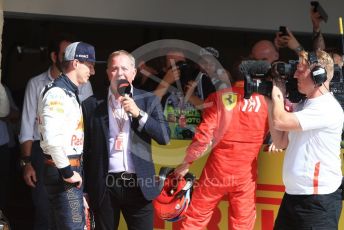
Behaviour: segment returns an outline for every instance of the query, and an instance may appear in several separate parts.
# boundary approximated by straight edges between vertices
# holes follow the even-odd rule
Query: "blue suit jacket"
[[[138,107],[148,114],[148,118],[146,123],[142,130],[138,132],[138,121],[132,117],[131,126],[131,152],[133,161],[139,184],[144,196],[148,200],[153,200],[159,193],[155,177],[155,171],[154,164],[152,160],[151,145],[152,138],[159,144],[166,144],[169,142],[170,132],[168,125],[164,117],[160,102],[156,96],[148,92],[134,88],[133,91],[133,98]],[[109,136],[108,99],[99,101],[94,95],[85,100],[82,105],[83,109],[85,137],[84,156],[84,177],[85,191],[89,194],[90,204],[93,208],[97,208],[101,203],[105,193],[106,185],[106,176],[108,172],[109,143],[108,145]]]

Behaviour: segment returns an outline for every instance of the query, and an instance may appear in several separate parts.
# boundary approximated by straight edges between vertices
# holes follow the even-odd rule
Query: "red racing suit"
[[[192,142],[187,149],[184,161],[190,163],[202,156],[208,147],[211,146],[212,150],[193,193],[191,204],[182,223],[182,230],[190,230],[205,229],[212,216],[213,210],[225,194],[228,194],[228,199],[230,206],[230,229],[241,229],[249,230],[254,228],[256,212],[255,205],[255,195],[257,172],[257,157],[265,137],[268,131],[268,111],[264,96],[257,94],[253,94],[250,99],[243,99],[244,92],[243,82],[238,82],[233,87],[218,91],[210,95],[205,102],[205,108],[202,115],[203,119],[197,128]]]

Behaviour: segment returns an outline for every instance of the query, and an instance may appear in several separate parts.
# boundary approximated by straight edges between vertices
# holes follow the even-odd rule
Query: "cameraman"
[[[344,118],[342,108],[329,91],[329,84],[333,75],[333,59],[325,52],[319,50],[313,55],[301,50],[299,57],[299,62],[294,77],[296,78],[299,92],[305,94],[307,99],[295,105],[293,113],[285,111],[284,106],[285,85],[282,81],[274,80],[274,85],[272,91],[272,99],[269,104],[269,116],[270,130],[273,141],[278,148],[287,148],[283,165],[283,180],[286,190],[275,223],[274,229],[310,229],[314,227],[318,229],[338,229],[338,223],[342,207],[340,184],[342,180],[340,153],[341,134]]]

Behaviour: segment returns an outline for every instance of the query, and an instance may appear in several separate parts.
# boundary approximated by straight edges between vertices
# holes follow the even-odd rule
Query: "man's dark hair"
[[[66,41],[73,43],[76,39],[74,35],[73,34],[65,33],[58,33],[60,34],[53,35],[52,39],[49,44],[48,47],[48,57],[51,62],[50,55],[53,51],[54,52],[57,54],[58,54],[60,50],[60,46],[61,42]]]
[[[71,62],[74,62],[72,61],[67,61],[63,60],[59,65],[58,68],[59,68],[61,72],[65,73],[68,69],[70,65]]]
[[[71,43],[75,41],[76,39],[74,35],[73,34],[65,33],[59,33],[55,35],[53,35],[52,39],[49,44],[48,49],[48,58],[52,65],[51,54],[53,52],[55,52],[56,55],[58,55],[60,51],[60,44],[64,41],[71,42]],[[62,63],[64,62],[62,59],[62,62],[57,58],[56,66],[62,73],[65,68],[65,66],[69,66],[67,65]]]

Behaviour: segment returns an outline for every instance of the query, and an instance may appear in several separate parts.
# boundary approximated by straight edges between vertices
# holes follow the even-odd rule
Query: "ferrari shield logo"
[[[222,102],[224,106],[226,109],[227,110],[232,110],[235,106],[237,103],[238,97],[236,93],[230,92],[228,93],[226,93],[222,94]]]

